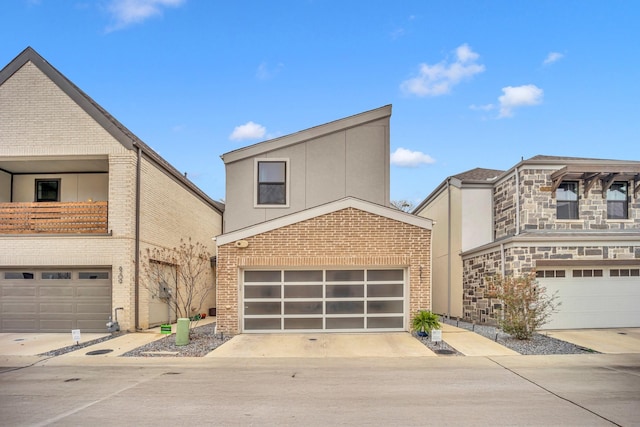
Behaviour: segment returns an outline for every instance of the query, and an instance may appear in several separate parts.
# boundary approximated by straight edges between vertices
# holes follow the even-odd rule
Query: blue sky
[[[0,64],[5,65],[29,45],[150,146],[215,199],[224,199],[224,168],[219,155],[237,148],[393,103],[391,126],[391,198],[419,202],[447,177],[477,167],[507,169],[521,160],[538,154],[634,160],[640,160],[640,2],[611,0],[398,1],[292,0],[254,1],[176,0],[4,0],[0,18]]]

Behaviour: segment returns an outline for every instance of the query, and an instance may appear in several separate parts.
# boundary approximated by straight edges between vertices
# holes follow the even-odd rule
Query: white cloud
[[[229,137],[230,140],[240,141],[245,140],[262,138],[266,132],[266,128],[263,126],[250,121],[245,124],[235,127],[234,130]]]
[[[391,155],[390,160],[391,164],[401,167],[417,167],[423,164],[430,164],[435,163],[435,159],[434,159],[428,155],[418,151],[413,151],[403,148],[397,148]]]
[[[455,50],[456,59],[452,63],[445,60],[433,65],[425,64],[420,64],[419,75],[406,80],[401,83],[401,90],[406,93],[422,97],[427,96],[437,96],[449,93],[453,87],[462,81],[484,71],[486,66],[476,63],[479,57],[467,44],[463,44]]]
[[[280,63],[274,66],[270,66],[267,62],[262,62],[258,67],[256,73],[256,77],[260,80],[267,80],[272,78],[276,76],[284,68],[284,64]]]
[[[565,56],[561,53],[557,52],[552,52],[547,55],[547,56],[543,62],[543,65],[548,65],[558,61],[564,57]]]
[[[541,104],[543,99],[543,90],[532,84],[514,87],[510,86],[502,88],[504,94],[498,98],[500,103],[500,112],[498,118],[511,117],[515,108],[526,106],[532,106]]]
[[[130,25],[142,22],[151,17],[155,16],[162,15],[163,8],[170,7],[178,7],[185,3],[186,0],[111,0],[106,8],[113,16],[115,23],[106,30],[113,31],[121,29]]]

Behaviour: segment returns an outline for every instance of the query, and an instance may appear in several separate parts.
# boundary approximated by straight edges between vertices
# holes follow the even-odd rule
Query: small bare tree
[[[487,279],[489,286],[489,297],[498,299],[502,301],[501,317],[497,320],[500,327],[507,333],[521,340],[527,340],[531,338],[536,329],[549,322],[551,315],[556,312],[561,303],[557,301],[557,294],[547,295],[545,288],[537,284],[535,271],[519,277],[497,275]]]
[[[169,248],[147,248],[142,257],[143,285],[153,293],[159,293],[162,297],[167,299],[174,309],[177,317],[189,318],[198,317],[203,304],[212,289],[212,285],[209,280],[210,262],[210,255],[204,245],[198,242],[193,243],[190,237],[187,241],[182,239],[179,247]]]

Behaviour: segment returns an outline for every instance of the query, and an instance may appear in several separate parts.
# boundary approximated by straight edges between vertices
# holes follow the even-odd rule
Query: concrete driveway
[[[433,352],[409,334],[410,333],[398,333],[332,334],[243,334],[236,336],[210,353],[205,357],[234,358],[250,357],[255,358],[276,358],[287,357],[296,358],[317,357],[324,358],[339,357],[348,358],[371,357],[381,358],[437,356]]]
[[[566,330],[550,330],[541,332],[544,334],[582,347],[591,349],[601,353],[610,354],[640,353],[640,328],[616,328],[612,329],[588,329]]]

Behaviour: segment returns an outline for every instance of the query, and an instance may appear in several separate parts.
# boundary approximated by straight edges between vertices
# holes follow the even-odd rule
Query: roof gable
[[[179,183],[205,202],[213,207],[221,213],[224,211],[224,205],[213,200],[152,149],[142,141],[122,124],[48,62],[31,47],[28,47],[23,51],[0,71],[0,87],[28,62],[32,63],[49,79],[55,84],[93,119],[127,149],[132,150],[140,149],[142,154],[152,161]]]
[[[424,218],[409,214],[399,210],[375,204],[351,197],[348,197],[343,199],[288,215],[239,230],[217,236],[216,241],[218,246],[260,234],[320,216],[348,208],[352,208],[394,220],[430,230],[432,229],[433,223],[430,219]]]
[[[226,153],[221,156],[222,160],[226,164],[247,158],[252,157],[314,139],[333,133],[337,132],[385,118],[391,117],[391,105],[387,105],[382,107],[338,120],[310,128],[278,138],[262,142]]]

